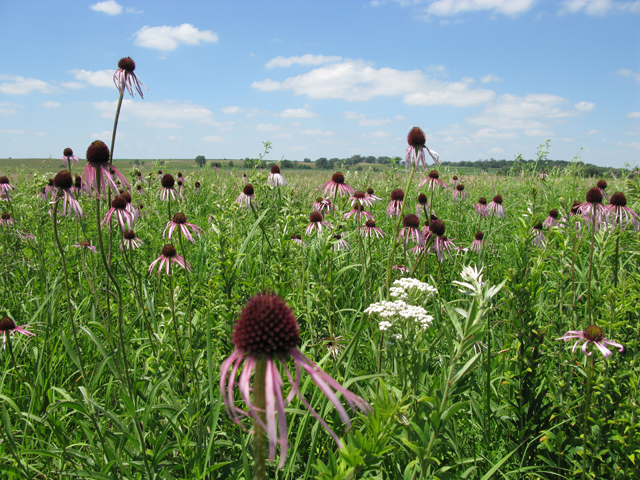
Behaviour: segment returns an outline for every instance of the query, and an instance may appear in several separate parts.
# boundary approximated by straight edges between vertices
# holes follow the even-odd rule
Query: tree
[[[230,160],[229,163],[229,168],[233,168],[234,166],[233,161]]]
[[[205,156],[201,155],[195,158],[195,162],[198,167],[202,168],[206,165],[206,161]]]
[[[292,161],[284,159],[280,163],[280,167],[284,169],[287,169],[294,168],[294,165]]]
[[[324,157],[320,157],[322,158],[317,159],[315,163],[316,163],[317,168],[325,168],[327,164],[328,160]]]
[[[304,158],[303,162],[305,163],[309,163],[312,161],[308,158]]]

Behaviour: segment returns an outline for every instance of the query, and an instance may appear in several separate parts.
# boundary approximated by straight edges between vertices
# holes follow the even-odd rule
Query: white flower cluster
[[[390,290],[390,296],[395,298],[406,299],[408,298],[408,295],[403,287],[391,287]]]
[[[401,317],[408,320],[412,318],[424,328],[428,328],[433,321],[433,317],[427,313],[423,307],[410,305],[401,300],[396,300],[392,302],[384,301],[371,304],[364,312],[368,314],[378,313],[382,318]],[[379,325],[380,330],[387,330],[392,324],[388,321],[381,321]]]
[[[390,322],[386,321],[381,321],[379,324],[379,328],[381,331],[385,331],[389,329],[392,325]]]
[[[427,283],[422,282],[414,278],[410,278],[402,278],[394,281],[393,285],[395,286],[390,289],[392,292],[396,289],[401,289],[405,291],[405,292],[412,289],[415,289],[422,293],[427,293],[427,296],[432,296],[438,292],[437,288],[432,286]]]
[[[395,333],[397,334],[392,334],[392,336],[395,340],[399,341],[403,339],[403,335],[401,334]]]

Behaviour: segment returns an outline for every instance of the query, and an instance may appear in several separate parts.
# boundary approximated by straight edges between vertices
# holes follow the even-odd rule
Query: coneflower
[[[334,241],[333,250],[335,251],[350,250],[350,245],[343,236],[343,235],[339,233],[333,236]]]
[[[124,187],[129,188],[129,183],[123,175],[114,167],[109,163],[110,159],[110,154],[109,149],[105,143],[99,140],[95,140],[88,148],[86,154],[87,165],[85,167],[82,174],[82,180],[86,185],[85,190],[89,193],[93,192],[98,197],[103,197],[106,192],[106,188],[110,187],[114,192],[118,192],[118,187],[112,176],[111,171]]]
[[[158,170],[157,175],[157,177],[158,181],[162,181],[163,176],[163,172],[162,170]]]
[[[634,230],[638,231],[640,224],[640,216],[633,210],[627,206],[627,199],[623,192],[615,192],[610,198],[610,203],[607,207],[609,211],[609,219],[613,226],[619,223],[622,229],[626,229],[629,224],[633,224]]]
[[[57,190],[54,194],[54,200],[58,194],[62,194],[63,215],[72,216],[73,213],[78,217],[83,215],[82,209],[79,203],[73,195],[72,190],[74,186],[71,174],[68,171],[64,170],[59,172],[54,179],[54,185]]]
[[[366,221],[364,225],[357,228],[364,230],[363,231],[363,236],[365,237],[376,236],[376,238],[381,238],[385,236],[385,232],[378,227],[376,227],[376,221],[372,219]]]
[[[133,230],[125,230],[123,235],[122,248],[126,250],[134,250],[142,246],[143,242],[138,238]]]
[[[97,248],[96,246],[92,246],[90,242],[88,241],[81,241],[77,244],[72,245],[72,247],[78,248],[84,250],[88,250],[92,252],[93,253],[97,253]]]
[[[598,181],[596,185],[602,194],[604,198],[608,201],[610,198],[606,191],[608,185],[606,181],[607,180],[602,179]]]
[[[425,150],[427,151],[434,161],[435,164],[439,164],[439,156],[436,152],[429,149],[426,145],[426,136],[423,131],[423,130],[418,127],[413,127],[410,131],[407,137],[408,146],[405,155],[405,168],[409,168],[412,163],[417,167],[422,164],[424,171],[426,171]]]
[[[329,198],[317,197],[312,207],[313,210],[321,213],[325,211],[328,212],[332,210],[333,206],[330,199]]]
[[[439,173],[435,170],[429,171],[429,173],[427,178],[422,181],[419,185],[419,187],[427,186],[426,187],[427,190],[435,190],[436,186],[444,187],[446,189],[450,188],[439,178]]]
[[[61,160],[68,163],[68,164],[72,162],[74,163],[78,163],[79,159],[78,157],[74,155],[73,150],[70,148],[65,148],[63,151],[63,156]]]
[[[47,184],[44,188],[45,198],[45,200],[49,198],[50,197],[54,196],[56,189],[53,178],[49,178],[47,182]]]
[[[178,172],[177,179],[178,182],[182,182],[183,185],[185,183],[185,179],[182,174],[182,172]]]
[[[183,212],[179,212],[174,214],[172,220],[168,222],[165,229],[163,233],[163,238],[168,231],[167,238],[171,238],[174,231],[178,229],[183,236],[192,243],[194,243],[194,235],[196,236],[202,234],[203,230],[195,224],[189,223],[186,222],[186,216]],[[192,230],[193,234],[189,231],[190,228]]]
[[[175,181],[174,177],[170,174],[164,174],[161,179],[161,188],[158,194],[161,200],[166,201],[170,201],[171,197],[175,200],[181,200],[182,196],[180,192],[175,189]]]
[[[366,211],[364,206],[360,204],[357,204],[353,206],[352,210],[344,214],[344,218],[347,219],[352,218],[350,217],[355,216],[356,220],[358,223],[363,216],[369,219],[373,219],[373,215],[370,212]]]
[[[603,222],[606,222],[606,217],[609,212],[602,203],[603,197],[601,190],[597,187],[594,187],[589,190],[586,195],[585,200],[578,208],[578,213],[585,218],[588,219],[587,225],[593,223],[597,229]]]
[[[279,166],[274,164],[271,168],[270,173],[267,178],[267,185],[273,188],[285,186],[287,183],[284,177],[281,175]]]
[[[142,184],[137,184],[136,186],[136,190],[135,190],[137,194],[144,195],[145,193],[145,191]]]
[[[9,178],[6,176],[0,176],[0,192],[6,195],[6,199],[10,199],[9,191],[15,189],[16,187],[11,184]]]
[[[479,216],[484,217],[488,216],[487,207],[487,201],[485,197],[480,197],[477,204],[474,207],[476,212]]]
[[[252,184],[246,184],[243,189],[240,195],[236,198],[235,202],[241,206],[249,209],[254,208],[255,210],[256,206],[252,204],[255,202],[255,197],[254,188]]]
[[[386,212],[388,217],[395,217],[399,216],[402,209],[403,202],[404,198],[404,191],[401,189],[394,189],[390,195],[390,202],[388,205]]]
[[[479,231],[475,233],[474,239],[469,248],[469,250],[478,254],[480,254],[484,245],[483,244],[484,234]]]
[[[201,188],[201,183],[198,181],[196,181],[194,185],[194,191],[195,193],[199,193]]]
[[[332,226],[331,224],[323,220],[323,217],[321,213],[316,211],[311,213],[309,217],[310,222],[305,232],[307,236],[316,231],[320,233],[322,232],[323,228],[331,228]]]
[[[402,240],[407,247],[409,240],[413,240],[417,245],[424,245],[423,236],[420,230],[420,221],[418,215],[409,214],[404,216],[403,221],[403,226],[399,232],[399,240]]]
[[[562,226],[563,226],[558,220],[559,213],[557,209],[551,209],[549,212],[548,217],[544,220],[544,225],[546,228],[550,228],[557,225]]]
[[[460,181],[457,175],[453,175],[452,178],[452,187],[455,189],[460,182]]]
[[[496,195],[493,199],[487,206],[486,210],[488,214],[494,214],[499,216],[503,218],[507,218],[502,204],[503,203],[503,199],[501,195]]]
[[[358,204],[366,206],[370,206],[375,203],[375,199],[368,196],[365,192],[361,191],[355,191],[349,200],[351,203],[352,207],[354,207]]]
[[[419,218],[424,212],[425,216],[428,216],[428,208],[429,208],[427,196],[423,193],[418,194],[418,202],[416,206],[416,214]]]
[[[463,184],[459,183],[458,183],[455,188],[454,192],[453,193],[452,199],[454,203],[465,200],[466,199],[468,195],[467,194],[464,190],[465,186]]]
[[[582,353],[588,356],[593,355],[588,349],[590,344],[595,345],[603,355],[606,358],[612,355],[612,351],[606,346],[612,346],[618,348],[620,352],[624,351],[624,347],[620,344],[614,341],[604,338],[604,334],[601,328],[592,324],[583,331],[570,331],[556,340],[570,341],[575,339],[576,341],[573,346],[572,353],[582,341]]]
[[[290,239],[299,245],[304,246],[306,245],[302,239],[301,235],[297,234],[291,234],[291,235]]]
[[[373,188],[367,188],[366,195],[373,203],[375,203],[382,200],[380,197],[376,196]]]
[[[28,336],[35,336],[35,334],[27,329],[32,327],[28,325],[17,326],[14,320],[7,316],[3,316],[5,317],[0,318],[0,332],[2,332],[3,344],[3,351],[6,346],[7,336],[15,333],[19,333]]]
[[[119,195],[112,200],[111,207],[107,212],[101,224],[102,225],[106,224],[111,229],[111,221],[115,213],[115,219],[117,223],[124,232],[127,229],[132,229],[132,226],[135,219],[133,214],[127,208],[127,203],[124,197]]]
[[[335,172],[332,176],[331,181],[328,182],[319,186],[318,189],[324,188],[323,193],[331,197],[335,197],[337,195],[341,196],[354,193],[354,189],[345,183],[345,178],[343,172]]]
[[[124,57],[118,61],[118,67],[113,76],[114,84],[122,95],[126,89],[133,98],[134,94],[134,89],[137,91],[141,98],[144,98],[141,88],[143,87],[149,91],[147,87],[143,85],[134,72],[136,65],[134,61],[129,57]]]
[[[0,217],[0,224],[4,226],[9,226],[14,224],[14,220],[8,212],[3,212]]]
[[[445,222],[439,219],[431,221],[427,238],[425,240],[427,244],[431,241],[436,253],[437,258],[440,263],[442,263],[444,258],[444,251],[448,254],[452,260],[451,252],[451,248],[456,248],[452,241],[447,238],[445,234],[446,228]]]
[[[544,248],[546,244],[546,239],[542,231],[543,227],[542,222],[538,222],[531,228],[530,234],[533,235],[532,244],[541,248]]]
[[[166,244],[162,249],[160,256],[150,264],[148,271],[151,273],[155,265],[159,263],[158,274],[162,271],[164,265],[166,268],[166,274],[169,275],[170,271],[170,266],[173,262],[187,271],[191,270],[189,262],[176,253],[178,252],[172,244]]]

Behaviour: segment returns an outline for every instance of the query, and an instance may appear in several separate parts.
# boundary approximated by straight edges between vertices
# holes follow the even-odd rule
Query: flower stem
[[[254,452],[254,480],[266,480],[266,457],[267,453],[266,434],[264,430],[258,422],[254,420],[253,424],[254,430],[254,438],[253,442]],[[266,400],[265,393],[266,371],[266,358],[263,356],[256,361],[254,384],[254,404],[259,416],[263,423],[266,423]]]
[[[592,354],[588,356],[586,392],[583,425],[583,430],[582,475],[582,480],[586,479],[587,472],[586,469],[587,447],[588,447],[587,440],[588,424],[591,395],[591,388],[593,372],[593,359],[594,355],[590,352]]]
[[[595,236],[596,218],[596,210],[594,205],[592,213],[592,228],[591,235],[590,258],[589,272],[588,283],[588,316],[590,324],[593,324],[593,314],[591,300],[591,285],[592,281],[593,261],[594,240]]]

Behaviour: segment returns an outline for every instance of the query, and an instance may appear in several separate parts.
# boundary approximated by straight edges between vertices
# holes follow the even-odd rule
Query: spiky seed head
[[[194,185],[195,185],[196,188],[200,188],[201,185],[199,181],[196,181]]]
[[[183,184],[184,183],[180,180],[179,179],[177,183],[178,187],[181,187]]]
[[[375,220],[368,220],[365,222],[365,226],[368,228],[374,228],[376,225]]]
[[[54,186],[61,189],[66,190],[70,189],[73,185],[73,180],[71,175],[67,170],[63,170],[56,175],[54,179]]]
[[[602,179],[597,182],[597,187],[603,190],[604,190],[607,188],[607,184],[606,180]]]
[[[309,218],[311,223],[318,223],[322,221],[323,219],[323,217],[321,213],[317,212],[314,212],[310,214]]]
[[[337,184],[344,184],[345,180],[345,178],[342,172],[337,172],[332,175],[332,182],[336,183]]]
[[[366,198],[366,196],[365,192],[360,191],[356,191],[355,193],[354,191],[353,197],[360,200]]]
[[[402,189],[395,189],[391,192],[390,197],[392,201],[403,201],[404,199],[404,193]]]
[[[494,195],[493,202],[500,205],[501,205],[503,201],[503,199],[501,195],[496,195],[495,197]]]
[[[119,210],[125,210],[127,205],[127,203],[123,196],[119,195],[113,199],[111,204],[112,208]]]
[[[415,228],[415,229],[419,228],[420,224],[419,218],[415,215],[413,214],[409,214],[404,216],[403,221],[403,226],[406,228]]]
[[[542,230],[543,226],[542,222],[537,222],[533,227],[533,229],[540,231]]]
[[[439,236],[443,236],[445,232],[446,228],[444,221],[438,219],[431,221],[431,222],[429,226],[430,231]]]
[[[108,163],[110,156],[109,149],[105,143],[99,140],[95,140],[87,149],[86,156],[87,162],[94,166],[104,165]]]
[[[63,154],[65,157],[69,157],[73,156],[73,151],[72,149],[67,147],[63,150]]]
[[[0,176],[0,184],[9,184],[10,182],[8,177],[6,176]]]
[[[610,201],[609,200],[610,205],[617,207],[626,207],[627,203],[627,200],[625,195],[621,192],[616,192],[611,196]]]
[[[603,197],[602,193],[600,189],[596,187],[594,187],[587,192],[586,197],[586,202],[590,203],[591,204],[601,204],[603,199]]]
[[[5,317],[0,318],[0,331],[3,332],[11,331],[15,330],[16,326],[14,320],[7,316],[3,316]]]
[[[439,179],[439,173],[435,170],[433,170],[429,172],[428,177],[432,179]]]
[[[161,253],[163,257],[170,258],[175,257],[177,254],[176,248],[171,244],[166,244],[162,249]]]
[[[75,186],[78,190],[79,189],[82,187],[82,180],[80,176],[78,175],[76,175],[75,178]]]
[[[125,240],[132,240],[136,238],[135,232],[132,230],[125,230],[123,236]]]
[[[246,196],[250,196],[254,195],[254,187],[251,185],[253,184],[248,184],[243,188],[243,192]]]
[[[582,204],[578,201],[574,201],[571,208],[571,214],[575,214],[574,215],[578,213],[578,210],[581,205]]]
[[[5,221],[11,218],[11,215],[7,212],[3,212],[0,217],[3,221]]]
[[[480,197],[478,200],[478,204],[482,205],[486,205],[487,203],[487,199],[484,197]]]
[[[182,224],[186,223],[186,216],[185,214],[181,212],[178,212],[173,215],[172,222],[178,224]]]
[[[125,200],[127,203],[128,204],[132,203],[132,199],[131,195],[127,192],[123,192],[121,195]]]
[[[280,170],[279,166],[274,164],[271,168],[270,172],[272,173],[270,174],[280,174]]]
[[[374,189],[372,188],[367,188],[367,191],[366,191],[368,195],[374,195]]]
[[[549,216],[554,219],[557,219],[559,214],[559,213],[557,209],[551,209],[549,213]]]
[[[458,179],[457,175],[453,175],[452,180],[457,181]]]
[[[426,141],[426,137],[423,131],[418,127],[413,127],[410,131],[407,137],[407,141],[409,145],[415,148],[424,147]]]
[[[136,66],[135,62],[130,58],[132,57],[125,57],[121,59],[120,59],[118,63],[118,68],[122,70],[124,70],[128,73],[133,73],[134,69],[135,71]]]
[[[583,333],[586,339],[592,342],[598,342],[603,340],[604,336],[602,329],[600,327],[593,325],[586,327]]]
[[[173,176],[171,174],[167,174],[162,177],[161,182],[161,186],[164,188],[173,188],[175,184],[175,180]]]
[[[482,241],[484,237],[484,234],[482,232],[478,231],[475,235],[475,240],[480,241]]]
[[[79,244],[81,247],[86,248],[91,246],[90,242],[88,241],[80,241]]]
[[[242,311],[235,325],[232,340],[236,348],[252,354],[262,354],[266,355],[279,354],[285,354],[290,350],[298,345],[300,340],[299,331],[296,319],[288,305],[276,295],[271,293],[260,293],[252,297]]]
[[[423,206],[427,204],[428,203],[428,199],[426,195],[424,193],[420,193],[418,196],[418,203]]]
[[[464,191],[464,187],[465,188],[463,184],[459,184],[456,186],[456,190],[460,192]]]

